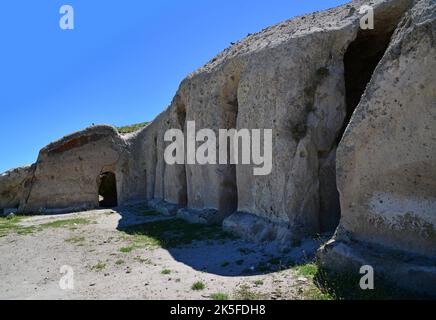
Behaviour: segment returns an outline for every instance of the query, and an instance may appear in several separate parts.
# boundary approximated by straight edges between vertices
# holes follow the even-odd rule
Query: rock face
[[[0,175],[0,209],[7,209],[18,208],[25,184],[26,180],[31,176],[32,166],[24,166],[26,167],[17,168],[6,172]]]
[[[100,175],[107,172],[112,172],[116,175],[118,189],[122,191],[122,181],[123,155],[126,148],[125,144],[114,128],[107,126],[95,126],[85,130],[65,137],[60,140],[50,144],[41,150],[31,178],[23,192],[19,211],[31,212],[68,211],[98,207],[99,201],[98,193]]]
[[[296,19],[280,24],[235,45],[192,77],[203,80],[195,86],[208,85],[208,78],[213,77],[217,92],[225,92],[228,103],[221,106],[222,110],[233,107],[236,111],[236,129],[272,128],[274,133],[273,142],[273,172],[267,176],[254,176],[252,166],[236,166],[237,212],[224,221],[224,226],[245,236],[257,240],[262,239],[277,240],[284,244],[290,243],[291,238],[298,238],[333,229],[337,226],[340,214],[339,201],[335,180],[335,158],[336,148],[347,114],[344,57],[359,33],[360,22],[359,7],[365,2],[355,2],[350,5]],[[392,33],[411,1],[383,1],[376,4],[374,8],[378,23],[383,25],[383,35]],[[203,188],[207,181],[200,181],[198,188]],[[390,37],[387,37],[382,45],[387,46]],[[221,71],[232,78],[226,80]],[[255,215],[247,220],[247,214]],[[380,50],[378,44],[374,50]]]
[[[341,221],[334,239],[320,251],[321,262],[328,269],[340,271],[368,260],[384,270],[389,266],[380,264],[376,254],[395,250],[417,256],[416,283],[426,282],[429,289],[434,271],[430,266],[436,256],[435,214],[436,210],[436,168],[435,49],[434,0],[360,0],[329,10],[295,18],[251,35],[231,46],[182,82],[170,106],[147,127],[134,133],[122,136],[111,126],[95,126],[66,137],[44,148],[32,168],[22,169],[16,179],[0,177],[0,207],[20,205],[20,210],[29,212],[68,211],[141,201],[167,214],[174,214],[193,222],[222,223],[226,229],[255,241],[276,241],[285,247],[296,239],[335,229]],[[163,158],[168,143],[163,140],[167,129],[179,129],[187,133],[187,121],[194,121],[197,129],[211,129],[218,135],[219,129],[272,129],[272,173],[264,176],[253,176],[254,165],[190,164],[168,165]],[[361,5],[370,5],[374,8],[375,30],[361,30]],[[410,256],[404,262],[394,278],[410,269]]]
[[[381,274],[406,287],[435,294],[436,288],[436,100],[436,44],[436,2],[429,0],[417,1],[401,22],[384,57],[378,66],[364,95],[352,118],[337,152],[338,186],[341,196],[342,219],[334,239],[320,251],[320,256],[324,266],[335,271],[354,270],[364,264],[370,264]]]

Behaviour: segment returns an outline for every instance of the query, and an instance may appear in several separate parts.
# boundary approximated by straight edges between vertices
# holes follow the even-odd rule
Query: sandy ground
[[[258,245],[237,239],[194,241],[188,245],[168,249],[153,246],[133,249],[129,252],[121,252],[121,248],[127,247],[131,244],[122,227],[162,220],[174,221],[164,216],[142,216],[125,209],[123,210],[100,210],[56,216],[38,216],[26,218],[19,224],[26,227],[42,225],[54,221],[77,218],[89,219],[89,224],[79,224],[53,228],[46,228],[27,234],[22,235],[12,232],[0,238],[0,299],[186,299],[190,300],[211,299],[217,293],[225,294],[231,299],[247,296],[269,299],[306,299],[304,292],[313,286],[311,280],[303,276],[294,267],[279,271],[278,263],[290,258],[296,261],[309,257],[320,244],[314,240],[307,240],[298,247],[286,253],[286,257],[267,246]],[[60,280],[65,275],[61,273],[61,266],[69,266],[73,272],[74,289],[61,289]],[[197,291],[192,289],[192,285],[198,281],[204,282],[205,288]],[[267,270],[258,268],[259,263],[263,263]]]

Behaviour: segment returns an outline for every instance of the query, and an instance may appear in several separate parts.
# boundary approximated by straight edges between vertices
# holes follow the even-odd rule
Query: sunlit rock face
[[[135,201],[146,201],[149,206],[168,215],[176,215],[191,222],[223,224],[225,229],[252,240],[274,242],[281,246],[290,246],[298,239],[337,229],[334,238],[320,250],[320,263],[324,268],[335,271],[356,270],[363,263],[369,263],[383,274],[397,265],[390,279],[408,278],[401,283],[406,288],[419,287],[427,293],[436,287],[434,280],[436,252],[435,216],[436,208],[436,150],[435,9],[433,0],[361,0],[329,10],[294,18],[248,36],[225,50],[207,64],[183,80],[170,106],[146,128],[121,136],[114,127],[94,126],[66,137],[43,148],[35,165],[0,175],[0,208],[15,207],[27,212],[68,211],[99,207],[108,203],[122,205]],[[254,175],[255,164],[168,164],[163,157],[170,142],[164,140],[167,129],[180,129],[186,137],[190,121],[195,121],[196,130],[210,129],[219,137],[219,129],[272,129],[272,169],[265,175]],[[374,8],[375,29],[361,29],[361,6],[370,4]],[[198,140],[195,147],[203,144]]]
[[[26,182],[31,175],[32,170],[32,166],[26,166],[18,168],[6,172],[0,175],[0,214],[2,209],[17,209],[20,203],[21,196]]]
[[[30,213],[66,211],[99,207],[99,198],[98,193],[100,175],[106,172],[113,172],[118,179],[118,189],[122,191],[121,182],[121,156],[126,149],[122,139],[113,127],[105,126],[94,126],[84,130],[70,135],[50,144],[41,150],[31,176],[23,191],[19,210]]]
[[[357,268],[362,263],[373,265],[379,272],[401,285],[430,294],[436,294],[436,103],[436,48],[435,44],[436,28],[436,3],[430,0],[421,0],[405,15],[398,27],[387,51],[374,73],[372,79],[353,116],[337,151],[337,180],[341,198],[342,215],[340,225],[334,239],[320,251],[321,262],[326,268],[338,271]]]
[[[377,25],[376,40],[366,55],[376,62],[357,70],[347,67],[346,54],[360,36],[360,8],[367,1],[358,1],[326,11],[311,14],[286,21],[249,36],[225,50],[207,64],[183,80],[170,106],[147,127],[137,132],[122,136],[110,127],[93,127],[67,137],[43,149],[34,170],[34,178],[23,194],[21,208],[29,210],[96,207],[99,203],[98,191],[100,175],[107,171],[115,173],[118,204],[147,200],[152,207],[174,215],[180,209],[179,215],[210,223],[223,223],[228,229],[254,240],[278,240],[285,245],[298,238],[336,229],[340,215],[339,196],[336,185],[336,149],[344,128],[352,112],[347,93],[347,72],[352,79],[362,73],[371,74],[380,57],[370,50],[383,53],[398,22],[410,3],[406,0],[381,0],[372,2]],[[272,168],[268,175],[253,175],[255,165],[212,164],[207,165],[191,164],[168,165],[163,157],[168,143],[163,140],[167,129],[180,129],[186,134],[188,121],[194,121],[197,129],[211,129],[218,135],[218,129],[272,129]],[[361,88],[351,87],[358,99]],[[257,222],[247,226],[247,220]]]
[[[350,77],[358,76],[359,70],[345,70],[345,56],[351,46],[359,36],[361,16],[358,11],[365,1],[356,1],[351,4],[287,21],[250,36],[224,51],[205,66],[188,77],[181,85],[178,96],[186,113],[185,121],[194,120],[199,128],[210,128],[216,131],[223,128],[250,129],[273,129],[272,145],[273,165],[271,174],[264,176],[253,176],[253,165],[220,166],[216,165],[202,166],[190,165],[186,166],[188,208],[198,217],[204,209],[213,222],[224,220],[225,228],[253,240],[276,240],[285,245],[291,243],[293,239],[335,229],[338,224],[340,215],[339,196],[336,185],[336,149],[353,107],[348,104],[345,72],[353,73]],[[373,60],[379,58],[362,71],[369,69],[369,78],[389,43],[390,37],[411,1],[375,1],[374,11],[379,28],[371,51],[366,53]],[[216,215],[212,215],[210,209],[216,209]]]

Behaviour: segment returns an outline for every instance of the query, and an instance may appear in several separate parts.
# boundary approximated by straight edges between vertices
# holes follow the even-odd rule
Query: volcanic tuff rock
[[[335,236],[320,252],[321,263],[327,268],[335,271],[356,270],[363,264],[372,265],[379,273],[402,286],[430,294],[436,294],[436,81],[436,2],[431,0],[420,0],[403,18],[382,61],[378,66],[366,91],[352,118],[337,152],[337,178],[341,199],[342,219]]]
[[[359,0],[330,10],[318,12],[283,22],[239,41],[183,80],[170,106],[148,126],[134,133],[121,136],[113,127],[95,126],[69,136],[44,148],[32,168],[25,171],[17,183],[0,178],[1,206],[16,205],[18,197],[22,211],[73,210],[98,207],[102,174],[115,173],[118,205],[133,201],[143,201],[167,214],[175,214],[191,221],[206,223],[222,223],[226,229],[256,241],[275,241],[286,246],[303,237],[334,230],[341,221],[335,236],[320,252],[321,264],[328,269],[341,272],[367,260],[385,271],[395,264],[402,265],[390,276],[395,281],[408,272],[416,276],[402,282],[403,286],[432,293],[434,277],[436,205],[435,182],[436,167],[435,38],[435,0]],[[273,170],[269,176],[254,176],[252,165],[167,165],[164,160],[164,134],[167,129],[186,129],[186,121],[195,121],[197,129],[208,128],[218,133],[218,129],[273,129]],[[361,30],[361,5],[374,6],[375,30]],[[371,258],[392,251],[406,255],[403,260],[397,261],[398,254],[386,255],[386,259]]]
[[[26,181],[31,175],[32,170],[32,166],[25,166],[23,167],[17,168],[6,172],[0,175],[0,208],[9,209],[18,208],[23,191],[24,185]]]
[[[41,150],[30,181],[24,189],[20,206],[20,211],[27,212],[56,212],[87,209],[98,207],[98,180],[101,173],[108,171],[112,171],[122,178],[122,155],[125,148],[124,142],[113,127],[105,126],[93,126],[83,131],[72,134],[50,144]]]

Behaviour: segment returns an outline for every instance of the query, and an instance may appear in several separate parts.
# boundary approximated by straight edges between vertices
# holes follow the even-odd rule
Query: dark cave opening
[[[342,139],[344,133],[356,108],[361,100],[366,88],[370,81],[375,70],[385,53],[389,45],[391,37],[393,33],[393,27],[389,28],[390,23],[385,29],[379,22],[379,28],[372,30],[359,30],[356,38],[349,46],[344,56],[344,70],[346,101],[346,118],[338,140]]]
[[[231,157],[232,152],[231,151],[232,142],[229,136],[227,140],[227,170],[222,171],[222,178],[219,190],[220,194],[219,199],[219,211],[221,216],[225,217],[237,211],[238,207],[238,193],[237,178],[236,165],[232,164]],[[231,75],[223,88],[222,97],[224,103],[223,108],[223,119],[226,125],[226,129],[236,129],[237,127],[238,114],[239,110],[238,91],[240,76],[238,75]]]
[[[185,207],[188,205],[188,189],[187,185],[188,185],[186,170],[186,166],[184,164],[179,172],[178,177],[179,182],[182,186],[178,195],[178,205]],[[182,102],[180,97],[177,95],[176,109],[177,119],[180,129],[185,133],[186,125],[186,116],[187,118],[186,104]]]
[[[337,145],[340,143],[355,111],[361,100],[377,66],[383,57],[389,45],[390,41],[399,19],[399,17],[383,19],[382,16],[376,23],[377,28],[372,30],[359,30],[356,38],[349,46],[344,56],[344,76],[345,86],[346,116],[343,126],[338,134]],[[334,231],[340,223],[341,212],[339,191],[334,194],[330,194],[327,202],[329,206],[320,209],[323,213],[320,220],[321,232],[327,232]],[[334,181],[337,191],[336,180],[336,175],[334,172]],[[327,181],[326,184],[331,183]]]
[[[110,172],[104,172],[99,177],[99,191],[98,189],[99,197],[99,207],[104,208],[109,208],[116,207],[118,204],[117,194],[116,177],[114,173]]]

